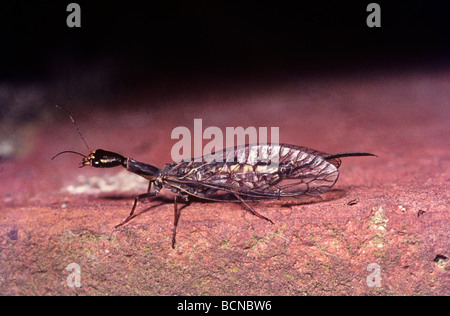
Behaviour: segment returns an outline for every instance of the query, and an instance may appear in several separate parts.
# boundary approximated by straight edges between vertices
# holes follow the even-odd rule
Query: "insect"
[[[338,168],[341,164],[340,158],[359,156],[376,156],[370,153],[360,152],[350,152],[334,154],[330,154],[304,147],[284,144],[268,145],[247,145],[239,146],[223,151],[223,160],[217,159],[216,153],[187,161],[168,163],[161,169],[154,166],[125,157],[117,153],[100,149],[91,151],[78,128],[70,113],[66,111],[74,124],[83,141],[90,152],[88,155],[73,151],[64,151],[55,155],[52,159],[64,153],[70,153],[82,156],[80,167],[89,166],[96,168],[111,168],[119,166],[148,180],[149,184],[147,192],[136,196],[130,214],[122,223],[118,224],[116,228],[125,224],[133,218],[136,207],[138,203],[159,194],[162,188],[168,189],[175,193],[174,202],[174,225],[172,239],[172,248],[175,247],[176,231],[180,214],[177,202],[179,198],[189,203],[190,197],[219,202],[235,202],[242,203],[250,213],[271,223],[272,221],[255,210],[247,203],[257,201],[299,197],[303,195],[316,196],[328,191],[337,181],[339,174]],[[268,159],[261,159],[263,152]]]

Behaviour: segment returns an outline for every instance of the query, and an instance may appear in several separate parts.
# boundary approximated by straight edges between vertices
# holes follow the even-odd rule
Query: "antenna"
[[[64,151],[62,152],[61,152],[52,157],[51,160],[53,160],[57,157],[62,154],[69,153],[71,153],[79,155],[85,158],[88,156],[82,154],[78,152],[72,151]]]
[[[91,150],[82,134],[79,128],[69,111],[62,107],[58,105],[56,105],[57,108],[61,110],[64,110],[68,115],[75,126],[77,130],[77,131],[81,138],[87,148],[90,153],[91,151]]]

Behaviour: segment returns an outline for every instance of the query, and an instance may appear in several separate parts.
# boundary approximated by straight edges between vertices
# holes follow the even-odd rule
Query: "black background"
[[[76,1],[81,7],[81,28],[69,28],[66,24],[68,1],[6,1],[0,3],[0,29],[1,35],[0,66],[0,82],[16,85],[35,83],[48,83],[47,88],[60,91],[60,96],[73,97],[78,94],[90,98],[123,95],[142,87],[171,85],[177,82],[195,81],[221,77],[231,81],[246,77],[306,76],[316,73],[370,69],[427,66],[441,67],[442,63],[448,64],[449,42],[449,11],[443,1],[376,1],[381,7],[381,28],[369,28],[366,24],[368,1],[314,1],[302,2],[196,1],[125,1],[121,2],[99,1]],[[107,81],[108,85],[101,85],[99,81]],[[78,85],[85,87],[78,91]]]
[[[449,14],[442,2],[424,1],[380,1],[382,28],[368,28],[366,22],[368,1],[349,2],[343,1],[280,2],[214,1],[155,1],[143,2],[78,1],[81,7],[82,28],[68,28],[66,24],[66,8],[70,1],[10,1],[1,3],[0,12],[2,45],[1,54],[1,79],[39,78],[51,75],[49,68],[54,65],[64,67],[72,64],[87,63],[104,58],[110,58],[119,68],[144,77],[167,71],[187,75],[194,75],[203,71],[252,71],[290,66],[311,68],[326,67],[338,62],[349,64],[359,62],[394,61],[446,54],[449,50]]]

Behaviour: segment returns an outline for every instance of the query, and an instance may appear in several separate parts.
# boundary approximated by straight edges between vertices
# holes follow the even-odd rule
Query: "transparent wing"
[[[340,162],[339,158],[326,159],[329,154],[298,146],[280,144],[275,146],[265,145],[246,145],[205,156],[198,160],[169,164],[163,169],[162,176],[167,187],[182,194],[189,194],[200,198],[221,201],[238,201],[235,194],[248,201],[278,199],[282,197],[292,197],[304,195],[319,195],[329,190],[336,182],[339,174],[338,169]]]

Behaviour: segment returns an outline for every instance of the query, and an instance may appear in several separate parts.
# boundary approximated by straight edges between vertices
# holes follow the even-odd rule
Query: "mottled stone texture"
[[[405,73],[398,74],[344,77],[249,84],[243,83],[218,88],[211,83],[194,91],[154,100],[151,96],[122,98],[108,112],[105,107],[73,112],[90,146],[114,151],[160,167],[171,160],[171,130],[179,125],[193,129],[193,118],[202,118],[204,127],[249,126],[280,127],[280,142],[305,146],[332,153],[350,151],[372,152],[379,157],[344,158],[339,179],[333,190],[319,198],[253,203],[254,208],[273,221],[273,225],[250,214],[237,203],[204,203],[197,200],[182,210],[175,249],[171,248],[173,205],[171,194],[165,192],[154,201],[137,206],[139,215],[128,224],[116,230],[113,228],[129,214],[135,194],[146,192],[147,184],[119,168],[110,170],[78,169],[79,156],[61,156],[51,162],[51,156],[62,150],[86,151],[69,119],[60,111],[53,116],[58,119],[20,128],[26,136],[18,155],[0,162],[0,295],[104,295],[108,294],[193,295],[449,295],[450,225],[449,221],[450,129],[450,78],[448,73]],[[72,262],[81,267],[81,288],[69,288],[66,281],[70,273],[66,268]],[[367,266],[374,263],[380,268],[378,272]]]

